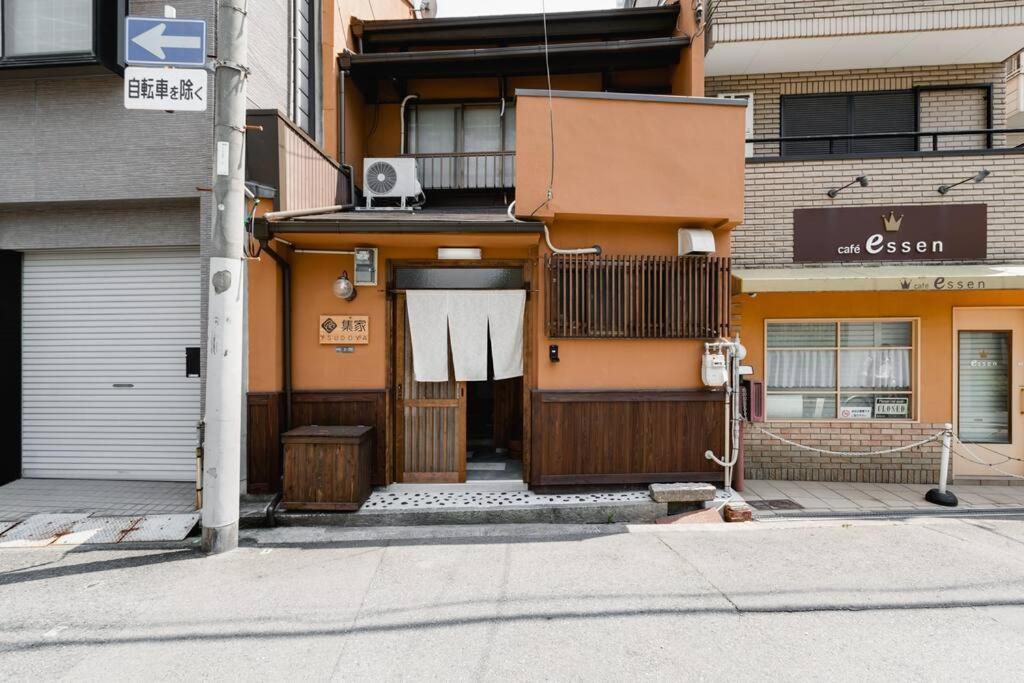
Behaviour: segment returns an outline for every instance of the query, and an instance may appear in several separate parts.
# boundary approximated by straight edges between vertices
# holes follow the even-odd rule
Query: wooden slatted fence
[[[731,280],[730,259],[721,257],[689,256],[642,256],[548,255],[545,260],[547,283],[546,312],[548,336],[554,338],[618,338],[623,339],[662,338],[705,339],[729,335]]]

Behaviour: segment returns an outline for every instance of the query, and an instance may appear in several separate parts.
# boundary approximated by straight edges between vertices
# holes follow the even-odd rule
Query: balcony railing
[[[994,146],[995,137],[1010,134],[1024,133],[1024,128],[983,128],[971,129],[819,135],[747,138],[745,142],[754,147],[753,158],[775,157],[795,160],[833,156],[876,156],[883,155],[896,156],[907,154],[958,151],[959,152],[1010,148]],[[765,150],[765,146],[775,146],[775,153]]]
[[[418,180],[424,190],[443,190],[512,189],[515,184],[515,151],[501,151],[497,152],[420,153],[404,155],[416,159]]]

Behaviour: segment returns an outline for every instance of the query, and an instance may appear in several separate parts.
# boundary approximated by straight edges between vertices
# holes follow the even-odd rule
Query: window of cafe
[[[768,419],[838,419],[851,420],[890,419],[905,420],[914,418],[914,322],[906,320],[868,321],[858,320],[816,321],[771,321],[766,325],[766,406]]]

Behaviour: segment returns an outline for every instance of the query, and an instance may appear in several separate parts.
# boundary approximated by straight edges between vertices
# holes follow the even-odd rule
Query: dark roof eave
[[[411,222],[398,219],[394,221],[372,220],[368,221],[350,220],[306,219],[299,218],[265,223],[270,234],[300,233],[353,234],[381,233],[386,234],[540,234],[543,229],[542,223],[501,221],[490,222],[482,221],[460,222]]]
[[[339,66],[360,81],[388,78],[435,78],[492,75],[523,75],[544,72],[544,45],[524,45],[510,47],[362,54],[344,53],[339,56]],[[548,53],[552,73],[568,73],[615,68],[654,68],[678,63],[683,49],[691,43],[688,37],[679,37],[559,44],[549,46]]]
[[[422,19],[414,21],[400,20],[358,21],[353,23],[354,31],[363,41],[364,51],[371,52],[377,48],[414,47],[476,43],[524,41],[541,38],[543,31],[542,16],[536,13],[526,14]],[[601,36],[605,39],[630,36],[670,36],[675,28],[680,6],[674,4],[660,7],[550,13],[546,16],[549,39],[562,40]]]

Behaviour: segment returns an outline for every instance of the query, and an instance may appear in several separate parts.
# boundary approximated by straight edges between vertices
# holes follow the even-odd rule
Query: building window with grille
[[[781,137],[861,135],[913,132],[918,128],[918,103],[915,91],[893,91],[834,94],[790,95],[781,97]],[[917,141],[913,135],[892,137],[797,141],[787,141],[782,144],[782,156],[814,156],[834,154],[886,153],[916,151]]]
[[[915,323],[909,320],[864,321],[860,320],[816,321],[771,321],[766,324],[765,380],[767,397],[766,410],[768,419],[783,420],[832,419],[853,420],[914,420],[915,363],[914,358]]]
[[[507,189],[514,186],[515,114],[515,106],[509,103],[504,104],[418,104],[406,110],[406,150],[417,157],[419,179],[424,189]]]
[[[319,114],[321,97],[320,80],[321,67],[320,56],[320,3],[316,0],[293,0],[294,4],[293,57],[293,89],[292,94],[293,120],[299,127],[316,140],[320,141],[322,137],[319,130]]]

